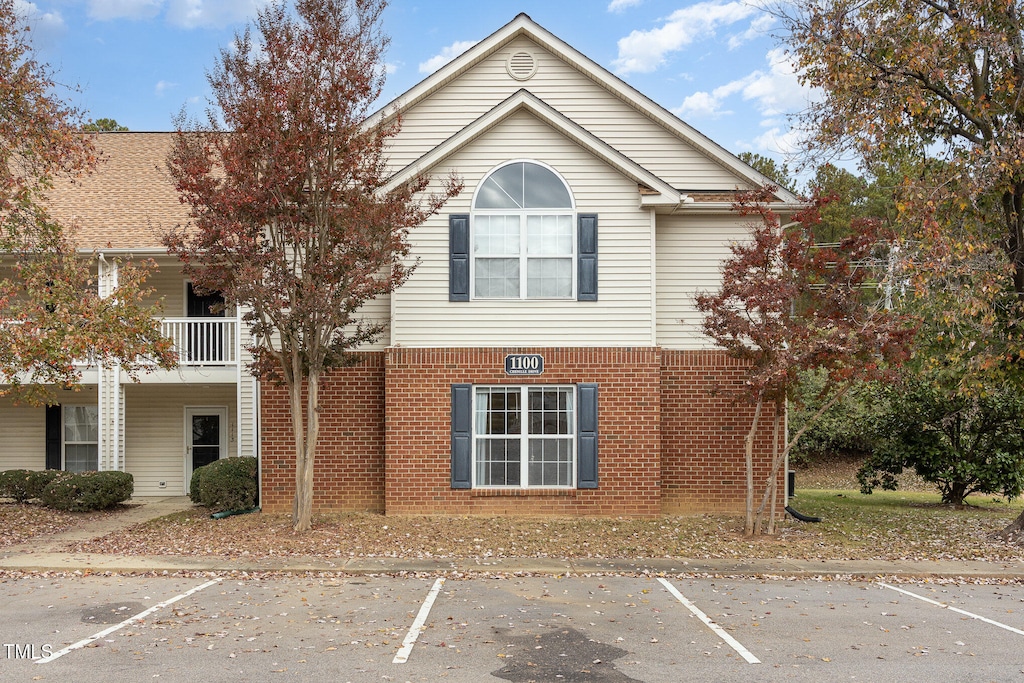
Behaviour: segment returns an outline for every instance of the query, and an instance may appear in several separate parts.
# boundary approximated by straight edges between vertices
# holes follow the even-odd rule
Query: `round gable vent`
[[[533,54],[523,51],[511,53],[507,62],[507,72],[514,78],[518,80],[526,80],[532,77],[537,72],[537,62]]]

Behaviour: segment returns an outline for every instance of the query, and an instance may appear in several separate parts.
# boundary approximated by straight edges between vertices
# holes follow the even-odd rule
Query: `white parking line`
[[[445,580],[443,577],[437,579],[430,590],[400,649],[393,660],[393,664],[401,664],[407,662],[415,643],[420,635],[425,629],[425,623],[434,602]]]
[[[130,624],[141,620],[153,613],[180,600],[206,588],[221,582],[222,578],[216,578],[170,599],[153,606],[113,626],[40,659],[36,660],[36,664],[44,664],[55,660],[73,651],[83,647],[121,629]]]
[[[705,613],[698,608],[686,598],[669,582],[663,578],[657,579],[686,607],[716,634],[728,644],[750,664],[760,664],[760,660],[751,653],[742,645],[723,629],[707,617]]]
[[[1015,633],[1024,636],[1024,631],[993,620],[946,604],[885,583],[878,582],[878,585],[898,592],[934,605],[981,621]]]

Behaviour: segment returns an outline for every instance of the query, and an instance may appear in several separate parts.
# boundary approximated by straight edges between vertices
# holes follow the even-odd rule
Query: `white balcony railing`
[[[213,366],[232,365],[238,363],[237,350],[238,320],[231,318],[166,318],[161,321],[163,335],[173,340],[173,349],[178,355],[179,366]]]

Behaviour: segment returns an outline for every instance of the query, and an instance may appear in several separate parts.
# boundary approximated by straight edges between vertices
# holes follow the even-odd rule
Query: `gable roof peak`
[[[462,75],[515,39],[524,35],[650,119],[685,141],[707,158],[754,184],[761,185],[771,181],[727,150],[609,71],[537,23],[527,13],[520,13],[510,22],[479,42],[370,116],[367,123],[372,126],[393,117],[400,110],[414,106]],[[793,203],[799,202],[799,197],[781,187],[777,195],[782,202]]]

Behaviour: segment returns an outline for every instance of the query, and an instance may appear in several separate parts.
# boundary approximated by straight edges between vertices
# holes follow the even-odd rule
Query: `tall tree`
[[[168,238],[169,248],[183,259],[186,271],[201,289],[221,292],[226,300],[242,306],[254,340],[255,372],[284,382],[288,391],[296,460],[293,523],[297,532],[311,526],[314,466],[319,428],[320,384],[326,370],[359,362],[353,349],[380,336],[386,323],[359,318],[361,305],[400,286],[411,274],[406,235],[462,189],[459,180],[451,175],[428,193],[429,177],[423,176],[395,190],[384,191],[389,175],[383,148],[398,131],[397,117],[372,126],[365,123],[369,108],[379,97],[384,79],[383,54],[388,42],[379,25],[385,0],[297,0],[293,12],[280,0],[258,12],[258,44],[248,28],[229,49],[223,49],[209,78],[216,106],[203,125],[182,122],[168,165],[183,200],[190,206],[195,229],[183,229]]]
[[[740,215],[752,217],[751,240],[733,244],[731,258],[724,263],[721,289],[717,293],[700,295],[696,300],[697,308],[705,313],[704,331],[731,355],[745,362],[750,370],[739,392],[755,407],[745,446],[747,486],[746,534],[774,533],[778,476],[785,458],[811,423],[847,392],[853,382],[882,376],[904,358],[914,330],[910,320],[884,306],[875,289],[878,270],[867,267],[887,241],[880,221],[857,221],[850,235],[834,246],[819,247],[813,233],[820,221],[820,208],[828,201],[818,196],[784,228],[771,205],[773,187],[743,196],[735,206]],[[816,367],[829,376],[829,398],[792,438],[783,434],[786,400],[793,400],[800,374]],[[765,407],[773,407],[771,460],[764,486],[757,489],[754,479],[753,448]],[[756,508],[754,497],[759,491],[761,498]]]
[[[99,158],[91,138],[81,133],[81,114],[52,95],[54,84],[50,70],[33,57],[28,28],[19,21],[14,0],[0,0],[0,137],[0,314],[0,393],[15,391],[18,397],[43,401],[51,397],[51,386],[73,386],[81,380],[80,362],[88,358],[104,362],[118,361],[132,373],[150,359],[167,366],[174,363],[169,340],[162,339],[154,309],[144,306],[146,270],[138,267],[125,267],[117,285],[100,297],[97,272],[76,251],[72,229],[53,220],[46,209],[46,196],[56,180],[67,182],[93,170]]]
[[[773,159],[757,153],[749,152],[741,152],[736,157],[756,170],[774,183],[791,191],[796,189],[796,182],[787,163],[780,163]]]
[[[947,355],[936,363],[971,366],[965,377],[986,377],[1024,385],[1020,362],[1024,355],[1024,198],[1024,42],[1021,3],[972,0],[797,0],[778,9],[789,30],[789,41],[804,83],[818,89],[824,97],[807,112],[805,122],[813,134],[811,145],[815,150],[854,150],[870,165],[901,159],[914,159],[915,172],[906,176],[899,190],[897,205],[901,233],[917,247],[908,253],[915,292],[937,310],[941,340],[950,342]],[[1017,532],[1024,531],[1024,513],[1015,522]],[[957,391],[978,392],[978,387],[960,386]]]
[[[93,121],[89,121],[83,126],[83,130],[87,132],[127,132],[129,127],[119,124],[115,119],[109,118],[100,118]]]

